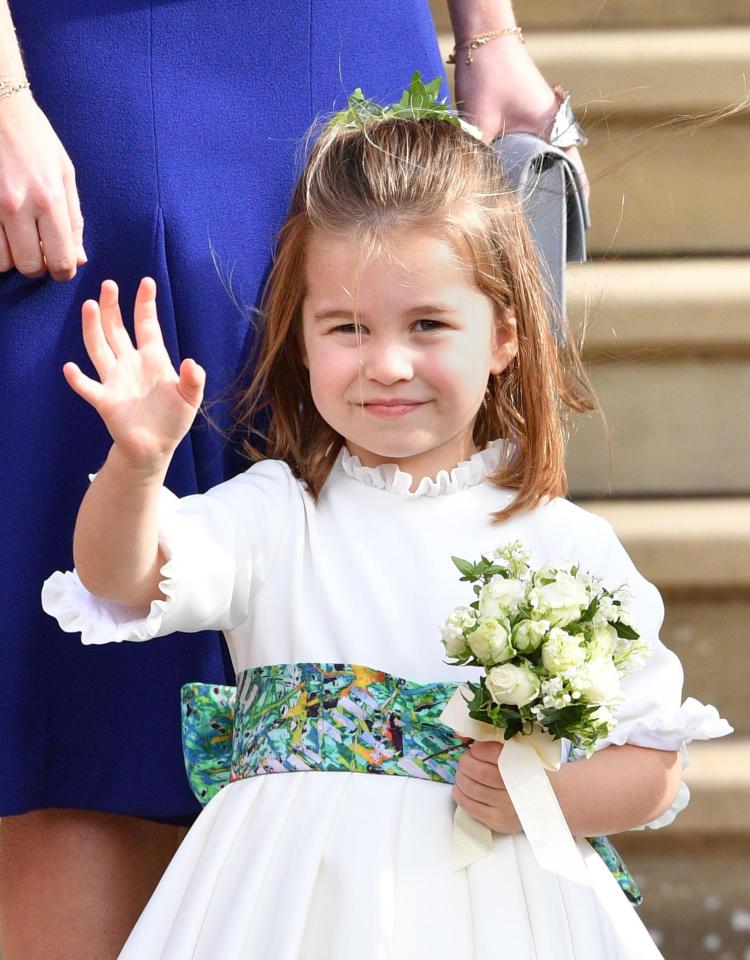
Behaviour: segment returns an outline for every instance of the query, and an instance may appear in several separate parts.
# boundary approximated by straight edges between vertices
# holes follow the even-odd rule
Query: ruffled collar
[[[517,448],[508,441],[498,439],[489,443],[487,447],[471,456],[468,460],[460,462],[451,471],[441,470],[434,479],[426,477],[421,480],[414,491],[410,489],[413,482],[412,475],[403,471],[395,464],[385,464],[375,467],[364,466],[358,457],[350,453],[346,447],[342,447],[333,469],[342,471],[346,476],[364,485],[407,498],[420,497],[433,497],[459,492],[482,482],[503,463],[510,462]]]

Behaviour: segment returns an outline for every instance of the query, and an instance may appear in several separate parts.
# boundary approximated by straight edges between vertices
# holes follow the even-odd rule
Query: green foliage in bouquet
[[[536,724],[557,739],[566,738],[588,755],[615,724],[614,711],[621,701],[620,678],[643,662],[651,651],[629,622],[628,605],[632,595],[625,585],[615,590],[604,589],[599,581],[568,560],[554,561],[535,571],[529,567],[529,554],[517,540],[474,563],[453,556],[462,581],[471,583],[475,598],[468,606],[455,608],[443,624],[443,641],[450,664],[480,666],[486,671],[477,683],[468,683],[472,696],[466,703],[471,717],[503,730],[505,739],[532,731]]]

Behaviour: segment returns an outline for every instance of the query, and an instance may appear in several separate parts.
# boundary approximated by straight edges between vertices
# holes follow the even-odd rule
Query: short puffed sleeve
[[[161,569],[160,589],[165,598],[152,601],[149,610],[124,606],[95,596],[83,586],[76,571],[56,572],[42,585],[42,609],[57,619],[63,631],[80,633],[84,645],[126,641],[142,641],[176,632],[196,632],[206,629],[231,630],[247,619],[253,596],[262,585],[275,558],[285,528],[295,515],[293,500],[301,499],[301,489],[286,465],[278,461],[260,461],[245,472],[201,494],[179,498],[164,487],[161,492],[159,515],[159,543],[166,560]]]
[[[611,590],[626,585],[632,593],[630,608],[630,622],[648,644],[651,654],[646,663],[623,678],[621,688],[624,699],[615,714],[617,725],[597,745],[597,750],[612,745],[628,744],[670,751],[681,751],[683,768],[688,765],[687,746],[692,740],[706,740],[732,733],[732,728],[719,714],[715,707],[689,697],[682,703],[683,671],[679,658],[660,641],[659,634],[664,618],[664,606],[658,590],[640,574],[608,522],[598,518],[599,534],[596,545],[597,567],[602,574],[604,586]],[[689,792],[686,784],[682,783],[674,802],[660,817],[644,826],[655,828],[669,824],[689,802]]]

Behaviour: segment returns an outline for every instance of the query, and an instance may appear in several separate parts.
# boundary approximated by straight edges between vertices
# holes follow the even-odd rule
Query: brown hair
[[[367,119],[359,127],[327,126],[315,143],[293,195],[290,210],[279,234],[273,267],[263,296],[254,376],[238,404],[239,425],[246,431],[242,449],[252,459],[284,459],[316,499],[344,442],[314,408],[301,345],[301,313],[305,290],[305,248],[312,229],[347,234],[364,246],[383,245],[393,227],[426,227],[452,240],[456,249],[469,254],[478,288],[496,303],[499,324],[510,315],[517,320],[518,355],[501,374],[490,376],[487,393],[474,425],[474,442],[479,449],[500,436],[515,443],[518,454],[490,477],[495,484],[519,490],[511,506],[495,515],[498,520],[534,506],[547,496],[564,495],[567,489],[564,460],[568,411],[596,410],[597,402],[573,341],[556,342],[535,254],[520,207],[505,183],[494,150],[446,119]],[[256,425],[265,420],[267,427],[264,432]]]

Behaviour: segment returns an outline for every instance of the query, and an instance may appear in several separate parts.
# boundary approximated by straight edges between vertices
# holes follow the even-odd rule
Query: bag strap
[[[589,211],[579,172],[565,152],[530,133],[514,133],[495,139],[492,144],[509,185],[518,198],[525,213],[538,254],[541,271],[547,293],[552,326],[559,343],[565,339],[565,264],[570,261],[582,262],[586,260],[586,246],[585,233],[590,225]]]

